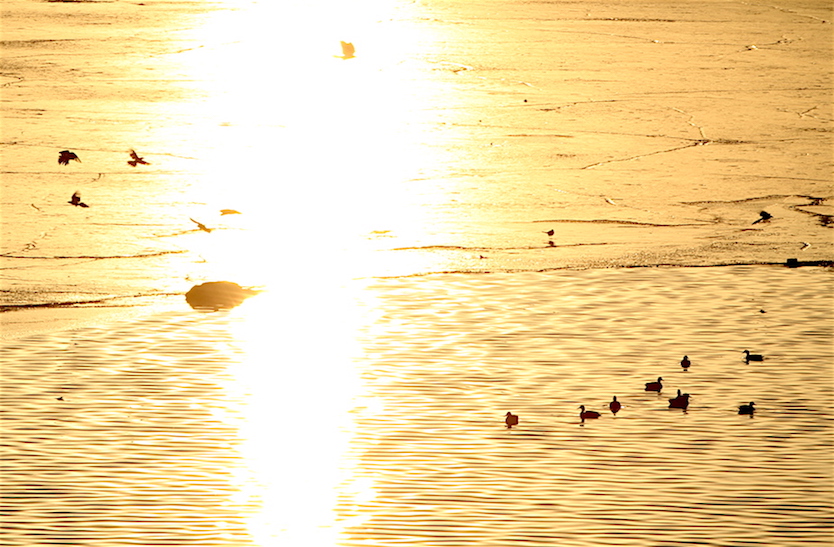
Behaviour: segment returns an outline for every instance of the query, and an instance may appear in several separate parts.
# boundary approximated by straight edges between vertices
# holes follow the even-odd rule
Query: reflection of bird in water
[[[756,224],[760,222],[764,222],[769,221],[772,217],[772,215],[765,211],[762,211],[758,214],[760,214],[760,218],[753,222],[752,224]]]
[[[621,403],[618,401],[616,396],[613,396],[613,400],[609,403],[609,407],[612,413],[615,414],[621,409]]]
[[[505,421],[507,428],[512,428],[512,426],[517,425],[519,422],[519,418],[518,416],[511,413],[512,412],[507,412],[505,419]]]
[[[662,377],[658,377],[657,382],[651,382],[645,383],[645,391],[658,391],[658,392],[662,390]]]
[[[355,48],[353,44],[349,42],[341,41],[341,46],[343,54],[340,58],[347,60],[355,57]]]
[[[738,413],[741,414],[746,414],[751,415],[753,414],[755,410],[754,406],[755,404],[754,402],[750,402],[749,404],[744,405],[740,405],[739,408]]]
[[[80,207],[86,208],[90,207],[88,205],[82,202],[81,203],[80,192],[76,191],[72,196],[70,201],[68,203],[72,204],[72,205]]]
[[[748,350],[744,350],[743,353],[745,353],[745,359],[747,362],[752,361],[763,361],[764,357],[760,354],[751,354]]]
[[[239,214],[243,214],[238,211],[233,209],[221,209],[220,211],[221,217],[222,215]]]
[[[213,230],[212,229],[207,227],[203,224],[197,221],[192,218],[190,218],[191,221],[195,223],[198,227],[198,229],[206,232],[209,233]]]
[[[138,155],[133,149],[129,149],[129,153],[132,159],[127,162],[130,165],[134,167],[138,164],[146,165],[150,165],[150,163],[145,161],[144,158],[138,156]]]
[[[580,405],[581,412],[580,413],[580,417],[582,420],[600,418],[600,413],[593,411],[589,411],[591,410],[586,411],[584,405]]]
[[[685,355],[682,360],[680,364],[681,366],[684,370],[685,371],[689,369],[691,365],[691,363],[687,356]]]
[[[61,165],[68,165],[70,161],[76,161],[80,163],[81,161],[75,153],[68,150],[64,150],[59,153],[58,163]]]

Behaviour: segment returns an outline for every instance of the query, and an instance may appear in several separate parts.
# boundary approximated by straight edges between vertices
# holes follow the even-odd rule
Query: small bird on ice
[[[150,165],[150,163],[145,161],[144,158],[138,156],[138,155],[133,149],[129,149],[129,153],[132,159],[127,162],[131,166],[135,167],[139,164],[146,165]]]
[[[68,165],[70,161],[76,161],[80,163],[81,161],[75,153],[68,150],[64,150],[59,153],[58,163],[61,165]]]
[[[209,233],[213,230],[212,229],[207,227],[203,224],[197,221],[192,218],[190,218],[191,221],[195,223],[198,227],[198,229],[206,232]]]
[[[345,60],[350,59],[355,57],[355,48],[353,44],[349,42],[341,41],[341,46],[343,55],[339,57]]]
[[[80,193],[79,191],[76,191],[72,196],[70,201],[68,203],[78,207],[88,208],[89,207],[86,203],[81,202]]]

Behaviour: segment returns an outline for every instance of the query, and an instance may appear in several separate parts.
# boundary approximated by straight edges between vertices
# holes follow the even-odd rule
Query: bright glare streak
[[[260,508],[250,520],[250,529],[258,545],[330,545],[336,544],[342,527],[349,523],[339,523],[335,511],[339,498],[369,499],[374,497],[373,484],[351,475],[351,463],[347,451],[354,425],[351,412],[357,405],[363,406],[363,387],[354,365],[359,350],[355,342],[355,333],[369,318],[361,312],[368,306],[352,299],[368,293],[353,293],[335,285],[328,289],[324,286],[313,295],[290,291],[263,294],[249,300],[241,309],[241,320],[234,325],[234,338],[245,355],[237,370],[232,371],[246,396],[241,407],[241,451],[247,466],[246,476],[241,479],[242,497]]]
[[[343,527],[361,524],[362,514],[347,521],[337,519],[337,504],[371,500],[376,495],[372,479],[357,475],[349,448],[355,426],[352,412],[359,407],[376,408],[379,402],[367,398],[356,364],[361,356],[356,335],[373,323],[374,304],[356,277],[383,270],[380,261],[387,233],[414,234],[430,224],[428,203],[437,198],[428,191],[409,186],[433,165],[428,129],[433,113],[420,51],[424,44],[406,7],[394,0],[366,0],[355,2],[227,2],[228,10],[213,12],[192,38],[197,46],[180,54],[197,97],[179,113],[190,125],[179,141],[196,160],[197,180],[189,181],[189,203],[196,219],[215,230],[188,234],[188,248],[203,260],[201,268],[205,280],[226,280],[265,289],[235,311],[234,337],[243,359],[234,371],[240,398],[242,452],[246,465],[239,478],[243,504],[259,508],[249,521],[257,545],[335,545]],[[342,59],[341,40],[356,46],[355,59]],[[243,215],[218,216],[222,208],[238,209]],[[415,260],[407,252],[399,260]]]

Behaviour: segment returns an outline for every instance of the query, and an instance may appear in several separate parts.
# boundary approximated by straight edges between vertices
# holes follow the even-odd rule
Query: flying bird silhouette
[[[150,163],[145,161],[144,158],[138,156],[138,155],[133,149],[129,149],[129,153],[132,159],[127,162],[131,166],[135,167],[139,164],[146,165],[150,165]]]
[[[759,212],[760,218],[753,222],[752,224],[756,224],[760,222],[765,222],[769,221],[772,217],[772,215],[765,211],[764,211]]]
[[[89,207],[86,203],[81,202],[80,193],[79,191],[76,191],[72,196],[70,201],[68,203],[78,207],[88,208]]]
[[[355,48],[353,44],[349,42],[341,41],[341,46],[343,54],[340,58],[347,60],[355,57]]]
[[[80,163],[81,161],[75,153],[68,150],[64,150],[64,151],[59,152],[58,164],[63,165],[68,165],[70,161],[76,161]]]
[[[192,218],[190,218],[191,221],[195,223],[198,227],[198,229],[206,232],[209,233],[213,230],[212,229],[207,227],[203,224],[197,221]]]

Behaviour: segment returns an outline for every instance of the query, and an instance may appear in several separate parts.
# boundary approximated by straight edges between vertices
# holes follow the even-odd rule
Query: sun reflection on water
[[[239,308],[239,320],[233,324],[233,336],[242,354],[240,364],[233,371],[237,390],[242,393],[239,426],[242,441],[239,449],[246,470],[239,476],[240,498],[256,510],[250,517],[250,529],[258,545],[286,545],[288,541],[313,545],[335,545],[344,526],[356,524],[357,516],[349,522],[339,519],[337,505],[374,498],[373,483],[354,475],[348,447],[355,429],[353,409],[371,404],[364,400],[363,383],[355,365],[361,349],[356,342],[356,334],[373,317],[373,306],[360,283],[350,287],[318,278],[315,287],[301,284],[301,280],[288,280],[283,288],[269,291],[252,298]]]
[[[426,40],[416,28],[410,4],[381,0],[346,3],[331,2],[225,2],[228,9],[210,13],[193,38],[199,46],[181,53],[184,69],[195,88],[195,97],[177,114],[189,120],[188,142],[179,141],[197,161],[189,167],[194,176],[183,199],[212,231],[187,233],[189,249],[200,259],[191,280],[227,280],[263,291],[235,310],[234,337],[243,357],[233,371],[240,397],[240,449],[244,463],[239,479],[241,504],[255,508],[249,524],[257,545],[335,545],[343,528],[361,525],[362,512],[338,515],[338,507],[375,498],[374,480],[356,473],[350,452],[356,409],[376,408],[379,403],[367,396],[356,364],[362,353],[356,336],[374,322],[375,306],[359,277],[386,273],[385,249],[405,234],[417,241],[430,224],[431,206],[442,198],[435,187],[413,185],[437,164],[437,150],[431,146],[432,86],[419,52]],[[356,58],[341,59],[340,41],[355,43]],[[399,263],[426,259],[414,254],[403,254]],[[225,207],[241,211],[241,215],[219,215]]]

